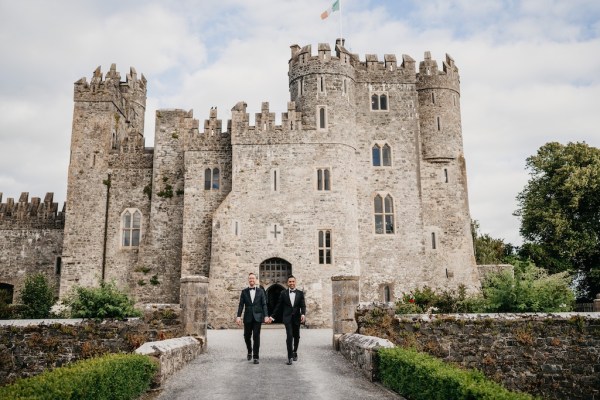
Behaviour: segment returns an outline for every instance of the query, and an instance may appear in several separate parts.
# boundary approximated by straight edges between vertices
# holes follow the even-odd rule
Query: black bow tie
[[[297,291],[295,290],[290,290],[290,293],[294,293]]]
[[[256,290],[254,289],[256,288],[253,287],[249,288],[249,290]]]

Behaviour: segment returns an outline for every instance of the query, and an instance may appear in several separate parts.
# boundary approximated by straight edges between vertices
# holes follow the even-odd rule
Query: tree
[[[50,310],[55,300],[54,290],[49,284],[46,278],[43,274],[39,273],[25,277],[24,285],[20,295],[21,302],[23,306],[22,316],[25,318],[46,318],[50,316]]]
[[[480,226],[478,220],[471,220],[471,230],[473,238],[476,262],[481,265],[488,264],[493,264],[506,263],[514,253],[515,247],[509,243],[505,243],[502,239],[497,239],[492,237],[488,234],[480,234],[479,229]]]
[[[578,284],[579,296],[583,298],[593,298],[596,293],[600,293],[600,149],[592,147],[584,143],[570,143],[566,146],[552,141],[541,147],[536,154],[527,159],[526,166],[530,171],[530,178],[524,189],[517,197],[519,207],[514,213],[521,218],[520,232],[526,241],[521,250],[521,255],[528,256],[539,266],[543,267],[552,273],[571,270],[576,272],[580,278]]]

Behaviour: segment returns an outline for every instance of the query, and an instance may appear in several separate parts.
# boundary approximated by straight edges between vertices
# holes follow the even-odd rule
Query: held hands
[[[237,317],[236,320],[236,324],[239,326],[241,326],[241,317]]]
[[[268,316],[264,318],[264,323],[268,324],[268,323],[272,322],[270,320],[270,316],[269,318]]]
[[[304,323],[305,321],[305,316],[303,315],[301,315],[301,323]]]

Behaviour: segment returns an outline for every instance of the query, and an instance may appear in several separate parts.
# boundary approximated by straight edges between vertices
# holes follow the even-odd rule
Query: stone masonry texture
[[[221,121],[215,107],[201,124],[191,110],[165,109],[156,111],[155,148],[144,148],[144,115],[148,82],[131,67],[123,80],[114,63],[106,74],[96,68],[90,81],[83,77],[75,83],[71,151],[64,223],[50,236],[39,226],[20,232],[11,213],[0,212],[0,228],[11,233],[0,237],[0,258],[12,260],[0,266],[0,282],[15,286],[26,262],[16,254],[33,237],[49,237],[36,262],[48,269],[53,257],[61,256],[60,297],[67,296],[75,285],[96,286],[103,280],[113,281],[140,302],[179,303],[181,279],[187,276],[208,277],[208,324],[214,328],[232,326],[241,289],[246,285],[248,272],[256,273],[270,300],[276,299],[290,273],[296,275],[298,286],[306,292],[308,326],[332,327],[332,276],[359,276],[359,301],[385,301],[417,287],[454,288],[461,284],[474,291],[480,286],[473,254],[461,120],[459,72],[450,55],[438,64],[427,51],[419,64],[408,55],[365,56],[364,61],[344,47],[343,38],[332,47],[321,43],[314,54],[311,46],[292,45],[288,71],[290,100],[278,126],[268,103],[263,103],[252,127],[246,104],[242,101],[232,107],[231,120]],[[139,211],[139,244],[126,242],[125,216]],[[385,220],[382,233],[376,219]],[[319,255],[328,252],[327,264]]]

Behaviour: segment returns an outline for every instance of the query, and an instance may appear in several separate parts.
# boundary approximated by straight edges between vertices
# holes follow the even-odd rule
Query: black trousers
[[[286,332],[286,342],[287,348],[288,358],[292,358],[294,352],[297,352],[300,336],[300,326],[290,322],[285,324]]]
[[[254,320],[250,322],[244,322],[244,337],[248,353],[248,354],[252,354],[254,359],[258,359],[259,357],[260,339],[261,323]]]

